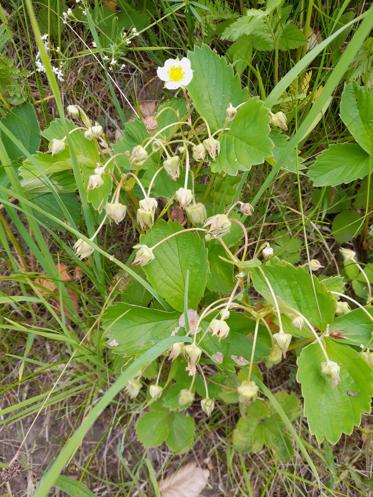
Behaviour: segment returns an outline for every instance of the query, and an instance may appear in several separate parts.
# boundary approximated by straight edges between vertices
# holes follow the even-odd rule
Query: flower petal
[[[167,81],[165,84],[165,88],[172,90],[174,90],[179,89],[182,85],[183,87],[182,81],[176,81],[178,82],[171,81]]]
[[[168,74],[168,72],[165,67],[158,67],[157,70],[157,74],[158,78],[162,80],[163,81],[167,81],[169,79]]]

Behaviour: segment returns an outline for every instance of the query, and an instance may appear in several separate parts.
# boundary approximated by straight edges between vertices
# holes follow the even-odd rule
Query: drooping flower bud
[[[274,252],[273,248],[267,243],[267,245],[263,248],[262,253],[264,259],[268,259],[273,256]]]
[[[340,367],[336,362],[330,360],[323,362],[321,365],[321,370],[322,374],[328,377],[330,381],[333,388],[336,388],[337,386],[340,382]]]
[[[229,121],[232,121],[235,117],[237,113],[237,108],[232,105],[232,103],[230,103],[226,110],[226,115]]]
[[[184,350],[184,344],[180,342],[177,342],[172,345],[168,358],[168,359],[172,361],[174,360],[182,354]]]
[[[251,216],[252,215],[254,211],[254,207],[249,203],[241,203],[240,208],[241,213],[247,216]]]
[[[125,205],[120,203],[121,202],[114,202],[112,203],[108,203],[106,206],[106,212],[107,216],[117,224],[118,224],[124,219],[126,215],[127,209]]]
[[[108,346],[112,348],[118,347],[119,345],[118,341],[117,340],[113,338],[114,339],[112,339],[108,342]]]
[[[343,301],[338,301],[336,304],[336,314],[339,315],[345,314],[351,311],[350,307],[348,303]]]
[[[207,215],[206,209],[203,203],[197,202],[199,203],[192,204],[186,207],[186,213],[189,221],[194,225],[201,225],[206,221]]]
[[[298,329],[302,329],[304,327],[305,323],[305,321],[303,317],[299,315],[297,315],[292,321],[293,326]]]
[[[126,385],[126,390],[129,396],[133,399],[137,397],[140,392],[142,385],[139,379],[138,378],[134,378],[134,379],[128,381]]]
[[[61,139],[52,139],[49,143],[49,150],[52,156],[53,156],[65,150],[66,147],[65,140]]]
[[[139,208],[137,211],[137,220],[142,230],[149,229],[153,226],[154,222],[155,213],[158,203],[156,199],[151,197],[147,197],[139,201]]]
[[[270,353],[267,357],[265,363],[267,367],[270,367],[279,363],[282,359],[283,355],[282,351],[276,343],[274,343],[272,347],[272,349]]]
[[[215,160],[218,155],[220,151],[220,142],[211,136],[203,141],[203,144],[208,153],[212,160]]]
[[[87,188],[87,191],[90,191],[100,187],[103,186],[104,182],[103,177],[102,179],[102,174],[98,174],[96,173],[94,174],[89,176]]]
[[[187,316],[189,327],[189,331],[193,336],[197,331],[198,333],[197,327],[199,320],[199,314],[193,309],[189,309],[187,312]],[[179,319],[179,327],[184,328],[185,328],[185,315],[186,314],[182,313]]]
[[[93,138],[97,138],[101,136],[103,134],[103,130],[102,126],[97,123],[95,125],[90,127],[85,131],[84,135],[88,140],[92,140]]]
[[[76,243],[74,245],[74,249],[76,253],[76,254],[80,259],[84,259],[90,256],[94,251],[90,244],[81,239],[78,239]]]
[[[178,155],[174,155],[176,156],[170,157],[163,162],[163,166],[168,175],[170,176],[172,180],[176,181],[179,178],[180,174],[180,158]]]
[[[242,356],[238,356],[233,354],[232,353],[231,358],[235,363],[236,365],[240,367],[244,367],[248,365],[251,362],[247,360],[247,359]]]
[[[140,165],[145,162],[148,157],[148,154],[145,148],[140,145],[137,145],[132,149],[130,157],[131,162]]]
[[[201,400],[201,407],[203,412],[208,416],[210,416],[211,415],[213,411],[215,406],[215,402],[214,400],[209,398],[206,398]]]
[[[344,263],[353,262],[357,262],[356,252],[351,249],[345,248],[341,248],[340,251],[344,261]]]
[[[324,267],[320,262],[318,259],[311,259],[309,262],[309,266],[312,272],[318,271],[320,269]]]
[[[252,401],[256,399],[259,391],[259,389],[255,382],[246,380],[239,385],[237,389],[238,395],[239,393],[239,398],[240,402],[245,402]]]
[[[272,335],[273,340],[278,346],[282,352],[284,356],[288,350],[290,344],[292,339],[292,335],[282,331]]]
[[[152,399],[155,400],[159,399],[161,397],[163,390],[163,389],[161,386],[154,384],[149,386],[149,393]]]
[[[212,357],[213,361],[218,364],[222,364],[224,360],[224,356],[223,353],[219,352],[216,352]]]
[[[367,350],[366,351],[362,351],[361,350],[360,355],[373,369],[373,351]]]
[[[193,200],[193,194],[191,190],[186,188],[180,188],[176,191],[175,196],[176,200],[177,200],[181,207],[186,208]]]
[[[221,319],[214,319],[210,322],[209,329],[209,330],[212,334],[220,339],[223,339],[227,337],[229,333],[230,329],[229,325],[227,324],[225,320]]]
[[[194,399],[194,393],[188,389],[182,389],[179,394],[178,401],[179,405],[182,406],[186,406],[192,403]]]
[[[277,127],[285,131],[287,131],[288,128],[287,123],[287,118],[285,113],[280,111],[274,114],[271,111],[270,116],[270,122],[272,125]]]
[[[146,265],[155,259],[155,257],[152,249],[146,245],[142,244],[138,244],[133,247],[137,250],[134,262],[132,263],[135,265],[139,265],[144,266]]]
[[[194,376],[196,373],[196,366],[201,356],[202,352],[202,351],[195,343],[191,343],[193,344],[186,345],[184,349],[186,354],[188,358],[188,363],[187,370],[189,374],[189,375]]]
[[[202,161],[205,159],[206,155],[206,151],[205,147],[202,142],[201,144],[195,145],[192,148],[192,156],[195,161]]]
[[[79,110],[78,106],[74,105],[69,105],[68,104],[67,109],[68,114],[72,116],[73,117],[78,117],[80,113]]]
[[[222,320],[226,320],[229,319],[230,315],[230,310],[229,312],[228,308],[223,308],[220,314]]]
[[[226,214],[217,214],[209,218],[208,218],[204,226],[206,228],[208,228],[208,232],[206,235],[206,240],[215,239],[219,239],[223,237],[230,232],[231,222]]]

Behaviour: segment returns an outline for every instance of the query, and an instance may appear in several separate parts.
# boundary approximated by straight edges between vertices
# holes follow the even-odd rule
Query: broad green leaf
[[[341,333],[341,343],[348,343],[360,347],[361,345],[373,349],[373,308],[367,308],[366,310],[371,316],[370,318],[362,309],[358,308],[346,314],[338,316],[330,328],[331,333],[336,332]]]
[[[335,342],[331,338],[324,341],[329,358],[340,366],[340,382],[334,389],[327,377],[321,373],[321,366],[325,359],[320,347],[316,342],[303,349],[298,359],[298,366],[297,381],[301,384],[302,394],[304,398],[304,413],[308,421],[310,432],[317,437],[318,443],[326,440],[333,444],[337,443],[343,433],[348,435],[352,433],[354,427],[360,424],[362,414],[370,412],[371,397],[373,393],[373,370],[352,347]]]
[[[157,110],[156,116],[158,124],[156,132],[162,131],[159,136],[164,139],[168,140],[172,138],[172,137],[179,127],[179,125],[168,127],[170,124],[179,122],[184,120],[187,112],[186,105],[183,99],[173,98],[165,101],[160,104]]]
[[[302,159],[298,157],[297,151],[296,149],[290,150],[288,146],[288,136],[275,130],[271,130],[270,137],[274,144],[273,155],[275,162],[275,164],[291,172],[304,169],[304,167],[302,164]]]
[[[356,144],[349,143],[343,144],[333,144],[319,155],[309,169],[308,175],[315,186],[335,186],[345,183],[349,183],[357,179],[361,179],[368,175],[370,170],[373,170],[372,160],[361,147]]]
[[[242,74],[252,61],[252,46],[250,41],[250,37],[246,36],[242,36],[230,46],[226,53],[233,65],[235,72],[241,76]]]
[[[297,310],[302,314],[315,326],[323,330],[334,320],[335,306],[335,300],[318,279],[313,275],[313,284],[310,275],[306,268],[296,267],[273,256],[266,264],[262,265],[262,269],[269,281],[278,300],[280,307],[285,310],[290,307]],[[272,301],[272,297],[269,289],[260,271],[260,268],[253,270],[253,284],[256,290],[267,300]]]
[[[172,417],[169,422],[169,433],[166,442],[169,448],[175,453],[184,452],[190,449],[194,443],[195,429],[195,422],[191,416],[186,416],[180,413],[174,412],[176,413],[172,413]]]
[[[29,196],[29,199],[35,204],[59,219],[69,223],[69,220],[55,197],[52,193],[43,193],[41,194],[34,194]],[[79,224],[81,213],[81,204],[75,193],[60,193],[59,198],[60,202],[62,202],[77,226]],[[57,230],[62,229],[59,225],[47,217],[35,212],[35,216],[42,221],[45,225]]]
[[[301,47],[306,43],[306,39],[304,35],[297,27],[294,23],[290,22],[285,25],[279,38],[278,43],[279,49],[285,51]]]
[[[60,475],[55,483],[55,487],[67,494],[71,497],[97,497],[84,483],[79,480],[76,480],[68,476]]]
[[[162,297],[175,309],[182,312],[184,308],[184,297],[187,273],[189,273],[188,304],[189,308],[197,309],[206,287],[208,274],[208,265],[207,250],[204,242],[197,232],[185,232],[172,237],[154,250],[155,259],[144,267],[144,271],[150,283],[161,297]],[[141,237],[141,242],[151,247],[166,237],[182,230],[181,226],[174,222],[166,222],[161,220],[147,233]]]
[[[340,108],[340,115],[342,120],[360,146],[371,156],[373,156],[373,88],[369,88],[360,86],[355,83],[346,84],[342,94]]]
[[[359,271],[355,278],[353,279],[352,284],[353,289],[356,295],[365,301],[368,297],[367,283],[362,273]],[[367,277],[371,285],[373,284],[373,263],[365,264],[364,270]]]
[[[188,87],[188,91],[195,107],[197,111],[207,122],[212,133],[224,126],[226,119],[226,110],[230,103],[235,106],[243,102],[247,99],[247,92],[241,88],[241,84],[238,75],[235,75],[232,66],[228,64],[225,58],[220,56],[206,45],[199,47],[195,47],[193,51],[187,53],[190,59],[193,71],[193,78]]]
[[[114,154],[123,154],[115,159],[115,163],[120,166],[123,170],[127,171],[131,169],[131,165],[129,159],[130,153],[135,146],[143,144],[143,143],[149,136],[144,123],[141,119],[134,119],[136,120],[131,120],[125,123],[123,134],[123,137],[116,142],[113,147]]]
[[[40,129],[35,110],[31,103],[26,103],[13,109],[0,121],[23,145],[29,153],[33,154],[37,151],[40,145]],[[11,138],[3,132],[0,135],[10,159],[15,160],[23,156],[23,154],[13,142]]]
[[[320,276],[320,280],[324,286],[327,290],[332,291],[343,293],[345,289],[345,283],[346,285],[344,278],[341,276],[336,276],[324,277]]]
[[[136,423],[136,433],[139,440],[146,448],[157,447],[167,440],[170,432],[170,428],[171,414],[165,409],[155,409],[157,410],[152,410],[142,415]]]
[[[49,141],[53,139],[62,139],[66,137],[66,130],[69,131],[77,127],[73,122],[67,119],[57,118],[50,122],[49,126],[41,132],[41,135]],[[73,136],[73,132],[71,136]]]
[[[208,249],[209,268],[210,268],[207,284],[207,287],[210,291],[222,294],[232,291],[234,281],[233,274],[233,266],[220,258],[222,257],[226,258],[226,254],[222,246],[218,243],[210,242]]]
[[[357,211],[351,210],[345,210],[347,211],[340,212],[334,219],[332,224],[333,234],[336,240],[341,243],[345,243],[357,237],[363,226],[363,220],[361,215]]]
[[[165,338],[171,336],[172,332],[178,325],[179,314],[174,312],[167,312],[160,310],[121,303],[116,303],[107,309],[103,317],[103,326],[106,332],[111,339],[115,339],[119,345],[113,350],[117,353],[128,355],[135,355],[146,350]]]
[[[249,9],[248,14],[240,17],[226,28],[222,34],[222,38],[232,41],[236,41],[244,35],[254,47],[259,50],[272,50],[274,47],[273,37],[266,18],[266,12],[264,11],[253,9]]]
[[[273,233],[273,243],[272,245],[275,255],[293,264],[299,262],[300,258],[300,252],[302,247],[302,243],[300,239],[295,237],[292,237],[287,230],[280,230],[280,231]]]
[[[215,161],[210,163],[212,172],[225,173],[231,175],[235,175],[240,171],[249,171],[253,165],[259,164],[272,154],[273,144],[270,138],[269,112],[262,101],[256,98],[250,98],[247,102],[240,107],[235,118],[232,122],[230,129],[222,135],[221,141],[221,147],[219,155]]]

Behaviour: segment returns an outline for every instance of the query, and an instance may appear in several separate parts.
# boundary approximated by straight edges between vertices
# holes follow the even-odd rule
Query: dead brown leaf
[[[198,497],[207,483],[210,471],[202,469],[194,463],[189,463],[181,468],[161,482],[159,486],[162,497]]]

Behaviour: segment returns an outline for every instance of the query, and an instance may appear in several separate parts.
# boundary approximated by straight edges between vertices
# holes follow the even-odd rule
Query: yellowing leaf
[[[198,497],[203,489],[206,485],[208,480],[209,474],[209,470],[203,470],[194,463],[189,463],[162,481],[159,486],[162,497]]]

